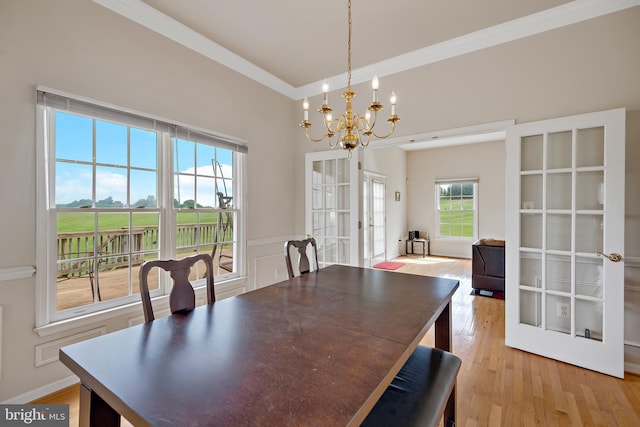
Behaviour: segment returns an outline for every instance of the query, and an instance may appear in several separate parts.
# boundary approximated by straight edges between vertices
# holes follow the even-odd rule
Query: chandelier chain
[[[351,0],[348,0],[348,62],[348,82],[347,89],[350,93],[351,89],[351,68],[352,70],[351,61],[351,42],[352,28],[351,5]]]

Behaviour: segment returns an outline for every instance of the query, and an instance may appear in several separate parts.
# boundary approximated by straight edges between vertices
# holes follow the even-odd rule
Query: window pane
[[[185,208],[194,208],[195,206],[194,195],[195,197],[195,177],[186,175],[176,175],[174,186],[176,193],[174,194],[174,198],[177,203],[176,207]]]
[[[148,131],[134,128],[130,128],[130,163],[132,167],[151,169],[156,170],[157,168],[157,136],[155,132]]]
[[[195,146],[193,142],[177,139],[174,144],[174,172],[180,172],[195,173],[194,154]]]
[[[92,162],[93,156],[93,119],[56,111],[55,118],[55,135],[56,158],[59,159],[74,160],[86,162]]]
[[[55,203],[57,207],[93,207],[92,193],[93,169],[91,165],[56,162],[55,193]]]
[[[211,146],[203,144],[196,144],[196,157],[197,161],[196,174],[204,176],[214,176],[215,153],[215,148]]]
[[[96,121],[96,162],[106,164],[113,165],[128,166],[127,155],[128,148],[127,139],[127,127],[122,125],[101,121]]]
[[[217,198],[215,186],[215,179],[206,177],[197,176],[197,193],[196,197],[197,207],[208,207],[210,208],[216,206],[216,200]]]
[[[131,177],[130,182],[130,189],[131,207],[140,207],[157,208],[157,173],[148,171],[136,170],[132,169],[130,173]]]
[[[93,213],[83,212],[73,213],[58,213],[57,218],[57,263],[56,286],[56,303],[57,311],[86,305],[93,303],[94,268],[94,229],[95,217]]]
[[[146,252],[153,251],[157,251],[159,248],[159,212],[144,212],[138,213],[136,212],[131,215],[132,231],[134,235],[139,241],[135,246],[134,251]],[[157,258],[157,253],[151,258]],[[139,233],[141,236],[137,237]]]
[[[125,206],[127,201],[127,169],[110,167],[96,167],[96,207],[105,208],[121,208]]]

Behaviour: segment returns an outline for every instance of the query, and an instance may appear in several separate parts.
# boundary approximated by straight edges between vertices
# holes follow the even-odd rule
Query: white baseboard
[[[635,374],[636,375],[640,375],[640,364],[625,362],[624,367],[624,371],[627,373]]]
[[[28,403],[75,384],[79,383],[79,378],[73,374],[72,376],[64,378],[49,384],[42,386],[30,391],[2,402],[2,404],[23,404]]]

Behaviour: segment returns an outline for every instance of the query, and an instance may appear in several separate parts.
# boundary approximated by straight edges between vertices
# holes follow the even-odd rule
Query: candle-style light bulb
[[[327,80],[325,79],[322,85],[322,90],[324,95],[323,98],[323,105],[328,105],[328,97],[329,85]]]
[[[396,113],[396,104],[397,100],[395,92],[392,92],[390,97],[391,111],[391,115],[395,115]]]
[[[305,121],[308,120],[308,115],[309,103],[308,98],[305,97],[303,101],[303,118]]]
[[[367,122],[367,126],[370,126],[370,123],[371,113],[368,109],[365,114],[365,118]]]
[[[377,93],[379,86],[379,81],[377,76],[375,74],[374,76],[371,84],[373,95],[373,102],[376,103],[377,101]]]
[[[333,114],[329,113],[328,114],[327,113],[325,117],[328,124],[329,123],[332,121],[332,115]]]

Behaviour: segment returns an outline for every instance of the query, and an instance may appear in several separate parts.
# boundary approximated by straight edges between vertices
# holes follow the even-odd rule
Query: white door
[[[624,377],[624,263],[615,255],[623,253],[624,245],[625,110],[614,110],[513,126],[507,130],[506,209],[506,345],[618,377]]]
[[[369,172],[365,172],[363,191],[363,202],[364,240],[364,266],[369,267],[386,260],[386,181],[385,177],[380,175]]]
[[[347,156],[347,152],[343,150],[308,153],[305,157],[305,224],[306,234],[312,236],[316,239],[318,251],[318,261],[321,267],[334,264],[361,265],[361,251],[359,223],[360,204],[359,184],[360,180],[359,159],[361,155],[359,150],[354,152],[350,160]]]

